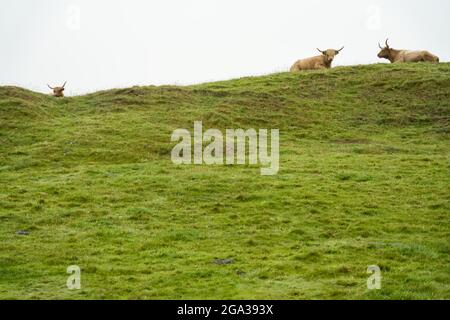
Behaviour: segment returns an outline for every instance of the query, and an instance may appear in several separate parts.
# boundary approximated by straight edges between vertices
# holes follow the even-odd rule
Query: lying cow
[[[49,84],[48,86],[52,91],[53,89],[53,96],[56,97],[64,97],[64,93],[66,82],[60,87],[51,87]]]
[[[345,48],[343,47],[340,50],[330,49],[324,51],[317,49],[321,54],[321,55],[297,61],[290,69],[291,72],[295,72],[305,70],[327,69],[330,68],[335,57],[337,55]]]
[[[397,50],[390,48],[388,42],[388,38],[385,43],[385,47],[384,48],[379,44],[381,50],[377,57],[387,59],[392,63],[397,63],[418,62],[426,62],[439,63],[439,57],[436,56],[427,51],[417,51],[401,50]]]

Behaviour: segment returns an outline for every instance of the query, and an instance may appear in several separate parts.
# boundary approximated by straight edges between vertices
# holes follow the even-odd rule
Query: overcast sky
[[[450,0],[308,0],[116,0],[0,0],[0,85],[16,85],[42,92],[49,92],[45,84],[57,85],[68,81],[66,94],[73,95],[104,89],[136,85],[187,84],[269,73],[287,70],[297,59],[317,55],[316,46],[322,49],[346,47],[335,61],[335,66],[383,62],[376,57],[379,50],[377,43],[390,36],[391,47],[405,49],[427,49],[441,57],[441,61],[450,61]]]

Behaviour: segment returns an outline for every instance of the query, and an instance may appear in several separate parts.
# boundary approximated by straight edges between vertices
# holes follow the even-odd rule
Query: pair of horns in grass
[[[53,90],[54,89],[59,87],[51,87],[51,86],[47,84],[49,88]],[[65,88],[65,86],[67,82],[67,81],[60,87],[61,88]]]

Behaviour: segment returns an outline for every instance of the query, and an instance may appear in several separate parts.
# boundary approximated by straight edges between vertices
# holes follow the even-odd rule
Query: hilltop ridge
[[[107,90],[80,96],[57,98],[16,87],[0,87],[0,272],[0,298],[63,299],[357,299],[447,299],[450,291],[450,243],[450,196],[448,192],[450,143],[450,63],[338,67],[331,70],[276,74],[188,86],[149,86]],[[202,121],[204,128],[280,129],[280,170],[277,176],[262,177],[257,166],[238,166],[174,165],[171,161],[171,133],[178,128],[192,129],[194,121]],[[82,272],[82,290],[70,291],[65,288],[68,265],[80,265]],[[367,291],[367,266],[379,265],[383,275],[383,290]],[[217,259],[227,259],[231,264],[219,265]]]

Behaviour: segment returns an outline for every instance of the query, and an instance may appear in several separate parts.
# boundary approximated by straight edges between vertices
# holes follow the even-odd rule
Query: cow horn
[[[385,44],[386,44],[386,48],[389,48],[388,42],[389,38],[387,38]]]
[[[323,54],[324,53],[326,52],[324,51],[323,51],[317,48],[317,50]]]
[[[66,86],[67,81],[63,84],[62,88],[65,88],[65,84]]]
[[[384,49],[383,48],[379,42],[378,44],[380,49]]]
[[[345,46],[344,45],[341,49],[337,50],[337,52],[341,52],[343,50]]]
[[[53,88],[49,85],[47,84],[48,87],[53,90],[55,88]]]

